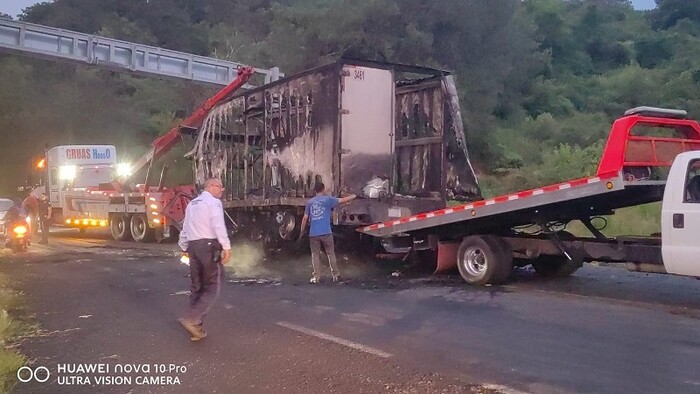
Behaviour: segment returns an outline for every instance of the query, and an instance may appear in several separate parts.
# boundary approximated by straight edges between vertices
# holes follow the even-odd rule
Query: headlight
[[[127,163],[119,163],[116,168],[116,173],[118,177],[128,177],[132,175],[132,171],[131,164]]]
[[[19,226],[15,226],[12,231],[16,234],[21,236],[27,233],[27,227],[23,225],[17,225]]]
[[[62,180],[66,180],[70,181],[76,178],[77,169],[76,166],[72,165],[64,165],[59,168],[59,178]]]

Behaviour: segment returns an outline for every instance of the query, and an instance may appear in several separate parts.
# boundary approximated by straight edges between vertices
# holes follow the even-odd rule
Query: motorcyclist
[[[16,250],[25,250],[30,241],[29,240],[30,236],[27,232],[15,234],[15,229],[22,225],[26,228],[28,227],[26,216],[26,212],[22,206],[22,199],[14,199],[14,204],[6,213],[3,219],[4,220],[5,234],[5,246],[12,248],[20,248]],[[16,240],[18,243],[14,244]]]
[[[14,205],[7,211],[4,217],[4,220],[8,226],[16,222],[21,220],[25,220],[26,216],[26,211],[25,213],[22,204],[22,200],[17,198],[13,199]]]

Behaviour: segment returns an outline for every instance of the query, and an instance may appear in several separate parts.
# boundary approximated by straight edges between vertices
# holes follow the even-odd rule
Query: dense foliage
[[[700,2],[683,0],[657,0],[658,8],[647,12],[635,11],[626,0],[217,0],[58,0],[29,7],[21,18],[26,21],[139,42],[266,67],[279,66],[287,75],[344,55],[446,68],[455,71],[473,160],[489,194],[582,175],[593,172],[611,121],[629,107],[644,105],[682,108],[700,118]],[[94,68],[2,55],[0,61],[0,160],[4,176],[0,181],[0,194],[6,194],[25,178],[30,156],[40,153],[44,144],[87,143],[115,143],[123,155],[135,158],[155,135],[163,132],[207,97],[212,89],[186,83],[134,77]]]

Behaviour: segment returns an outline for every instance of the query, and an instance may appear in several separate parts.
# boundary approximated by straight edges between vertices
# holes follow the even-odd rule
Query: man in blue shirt
[[[342,198],[337,198],[327,195],[324,184],[318,181],[315,186],[316,196],[311,199],[307,202],[301,225],[300,237],[303,236],[307,223],[310,224],[309,236],[312,259],[313,275],[310,281],[312,283],[319,283],[320,277],[320,252],[322,244],[328,256],[332,276],[334,282],[338,282],[340,277],[334,247],[334,241],[331,228],[332,209],[339,204],[351,201],[357,197],[353,194]]]

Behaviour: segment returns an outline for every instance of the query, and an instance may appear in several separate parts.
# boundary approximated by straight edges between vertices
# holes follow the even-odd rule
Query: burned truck
[[[343,59],[233,96],[210,111],[199,128],[190,130],[196,137],[194,148],[188,155],[193,161],[196,183],[201,184],[210,176],[220,177],[226,187],[222,200],[228,214],[244,234],[273,246],[297,239],[305,204],[314,194],[314,185],[322,181],[330,195],[357,194],[359,198],[334,210],[333,219],[334,231],[347,235],[354,234],[357,227],[445,207],[448,200],[471,200],[480,198],[480,191],[468,156],[456,88],[450,73],[430,68],[347,59]]]

